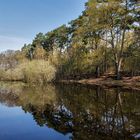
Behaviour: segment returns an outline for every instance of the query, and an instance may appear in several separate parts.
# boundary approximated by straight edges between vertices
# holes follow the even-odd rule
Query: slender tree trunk
[[[95,75],[96,73],[96,78],[99,78],[100,76],[100,70],[99,66],[96,66],[96,70]]]
[[[119,80],[121,79],[121,73],[120,75],[121,70],[122,60],[122,58],[120,58],[119,62],[115,64],[116,70],[116,79]]]
[[[105,53],[104,64],[104,73],[108,72],[107,71],[107,54],[105,49]]]
[[[116,64],[116,79],[119,80],[120,80],[121,76],[120,77],[120,72],[118,64]]]

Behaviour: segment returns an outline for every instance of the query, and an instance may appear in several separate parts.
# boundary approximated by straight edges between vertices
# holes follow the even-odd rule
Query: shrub
[[[22,69],[19,67],[14,68],[16,69],[9,69],[5,72],[4,77],[5,80],[10,81],[22,81],[24,77],[23,76]]]
[[[40,60],[34,60],[32,61],[31,61],[27,63],[23,64],[20,66],[22,70],[25,82],[36,83],[42,83],[51,82],[53,79],[54,81],[56,70],[48,61]]]
[[[4,75],[4,80],[15,81],[23,81],[29,83],[38,83],[42,84],[45,83],[50,82],[55,79],[55,75],[56,71],[55,67],[51,65],[48,61],[42,60],[35,60],[31,61],[25,62],[17,66],[16,68],[7,70]]]
[[[0,69],[0,80],[3,80],[4,79],[5,71],[6,70]]]

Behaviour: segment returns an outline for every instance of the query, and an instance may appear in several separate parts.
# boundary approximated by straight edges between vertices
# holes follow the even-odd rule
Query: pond
[[[99,86],[95,86],[68,84],[49,85],[43,86],[29,86],[22,83],[5,83],[1,82],[0,85],[0,139],[3,140],[127,140],[140,139],[140,91],[122,89],[120,88],[104,88]]]

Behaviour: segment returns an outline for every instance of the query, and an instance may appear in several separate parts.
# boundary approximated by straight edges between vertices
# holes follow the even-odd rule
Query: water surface
[[[21,83],[0,83],[0,140],[66,140],[119,140],[140,139],[140,92],[132,90],[123,90],[119,88],[111,89],[105,89],[101,87],[96,87],[77,85],[48,85],[40,87],[38,86],[31,86],[25,85]]]

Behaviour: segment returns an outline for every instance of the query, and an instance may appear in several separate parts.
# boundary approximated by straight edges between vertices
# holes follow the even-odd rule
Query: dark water
[[[93,87],[77,85],[48,85],[44,87],[34,86],[31,87],[20,83],[0,83],[0,140],[127,140],[140,139],[140,92],[132,90],[123,90],[119,88],[111,89],[106,89],[99,87]]]

